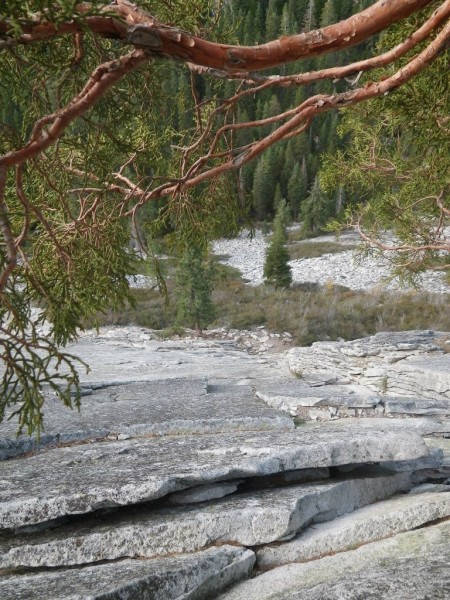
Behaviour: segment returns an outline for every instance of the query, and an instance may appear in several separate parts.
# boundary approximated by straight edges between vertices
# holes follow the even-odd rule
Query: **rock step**
[[[292,416],[298,416],[306,420],[326,420],[357,416],[367,417],[380,416],[445,416],[450,415],[450,399],[442,398],[425,400],[414,397],[398,397],[388,396],[380,393],[376,395],[361,386],[353,384],[344,385],[334,384],[312,385],[311,379],[307,380],[284,380],[261,383],[256,384],[256,396],[262,400],[269,406],[283,411]],[[416,386],[412,386],[412,393]]]
[[[356,600],[372,598],[376,600],[422,600],[426,598],[432,600],[444,600],[450,597],[450,520],[446,522],[409,532],[399,534],[394,537],[365,545],[357,549],[305,563],[292,564],[276,568],[248,581],[238,584],[228,592],[218,596],[219,600],[309,600]]]
[[[44,522],[60,517],[91,512],[101,508],[128,505],[160,498],[168,494],[211,482],[253,477],[300,469],[334,466],[358,463],[413,460],[428,455],[428,448],[419,436],[407,430],[391,431],[387,428],[361,429],[350,424],[346,427],[311,430],[245,432],[211,435],[131,440],[64,447],[40,452],[25,459],[11,459],[2,463],[2,473],[0,503],[0,528],[12,528]]]
[[[225,393],[209,392],[205,378],[191,379],[181,378],[99,387],[93,385],[84,389],[90,393],[83,397],[81,411],[70,411],[52,396],[47,399],[45,409],[45,431],[38,443],[34,437],[24,436],[16,437],[17,424],[7,420],[0,424],[0,460],[28,452],[35,449],[63,443],[101,438],[121,439],[146,435],[183,435],[247,430],[292,429],[294,425],[291,419],[281,412],[270,408],[255,396],[250,386],[228,385]]]
[[[263,547],[256,551],[258,567],[263,570],[294,562],[305,562],[329,555],[354,549],[357,546],[373,542],[403,532],[415,529],[435,520],[450,517],[450,487],[447,491],[411,494],[385,500],[357,510],[352,513],[326,523],[322,523],[301,533],[292,540],[282,544]]]
[[[0,580],[0,597],[4,600],[29,600],[34,597],[49,600],[134,600],[149,598],[153,600],[198,600],[209,597],[213,597],[229,586],[249,576],[255,560],[254,553],[248,550],[227,546],[212,548],[192,555],[163,559],[145,560],[129,559],[112,563],[76,569],[63,569],[43,571],[33,574],[8,575],[4,574]]]
[[[0,569],[19,567],[49,567],[87,564],[105,560],[115,560],[130,557],[154,557],[195,551],[212,544],[223,543],[251,547],[286,538],[311,523],[327,521],[366,505],[410,489],[410,477],[407,473],[355,477],[334,481],[297,485],[291,487],[247,493],[194,507],[180,507],[176,509],[152,509],[145,506],[95,518],[78,519],[79,523],[33,534],[3,535],[0,541]]]
[[[334,383],[341,381],[357,384],[377,393],[413,396],[415,400],[435,400],[450,403],[450,356],[443,348],[447,348],[448,334],[442,332],[424,331],[410,331],[393,334],[377,334],[370,337],[348,342],[317,342],[309,348],[293,348],[288,352],[289,368],[293,374],[308,379],[322,377],[325,382]]]
[[[395,418],[374,417],[369,419],[364,419],[344,418],[337,420],[324,422],[319,424],[310,422],[302,425],[300,430],[309,431],[344,431],[350,426],[361,432],[365,431],[376,430],[380,428],[393,433],[399,431],[409,431],[417,434],[421,436],[440,435],[444,436],[450,434],[450,421],[446,420],[438,420],[427,417]]]

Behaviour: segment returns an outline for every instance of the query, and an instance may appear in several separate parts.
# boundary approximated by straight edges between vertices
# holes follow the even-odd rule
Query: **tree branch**
[[[22,35],[15,39],[15,43],[30,43],[58,36],[76,33],[87,29],[94,33],[119,39],[138,48],[144,48],[155,55],[181,60],[227,73],[256,72],[304,58],[314,57],[356,45],[382,31],[392,24],[405,18],[429,4],[433,0],[380,0],[364,10],[343,21],[315,30],[281,38],[258,46],[245,47],[214,43],[162,23],[136,6],[121,0],[104,7],[109,16],[88,16],[80,23],[73,21],[56,26],[52,23],[24,23]],[[79,14],[84,15],[93,9],[91,3],[83,3],[78,6]],[[10,27],[6,21],[0,21],[0,35],[7,35]],[[12,40],[8,39],[2,43],[10,44]],[[118,18],[110,17],[113,12]]]
[[[0,274],[0,293],[1,293],[10,275],[16,266],[17,262],[17,254],[14,236],[11,227],[8,214],[8,209],[5,198],[6,185],[7,181],[7,167],[0,165],[0,228],[6,247],[6,255],[5,266],[3,270]]]
[[[103,64],[96,68],[82,90],[67,106],[41,118],[35,125],[29,140],[22,148],[8,152],[0,157],[0,166],[10,167],[21,163],[32,158],[50,147],[59,138],[74,119],[88,111],[106,92],[111,87],[127,74],[150,59],[143,50],[135,50],[129,54]]]
[[[210,152],[196,161],[194,169],[190,168],[184,175],[179,183],[162,185],[146,195],[146,202],[161,197],[177,193],[194,187],[205,181],[237,169],[257,156],[269,147],[278,142],[302,131],[308,126],[313,117],[321,113],[350,106],[390,93],[410,80],[424,69],[445,49],[450,38],[450,22],[447,23],[435,38],[426,48],[391,76],[379,81],[368,83],[363,87],[339,94],[323,94],[314,96],[308,99],[298,107],[286,113],[290,118],[273,132],[260,140],[253,143],[237,156],[230,151],[228,161],[200,172],[200,168],[211,158]],[[227,130],[234,126],[229,125],[222,130]]]

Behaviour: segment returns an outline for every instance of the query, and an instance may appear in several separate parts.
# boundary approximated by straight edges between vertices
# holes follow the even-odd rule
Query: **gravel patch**
[[[334,254],[325,254],[319,257],[307,259],[299,259],[291,261],[292,273],[294,283],[313,283],[342,285],[354,290],[369,290],[379,286],[391,290],[401,290],[405,291],[415,289],[410,286],[402,284],[398,278],[391,278],[391,267],[389,261],[382,256],[370,256],[362,257],[355,251],[346,251]],[[258,230],[251,240],[247,231],[243,231],[238,237],[228,240],[223,239],[213,242],[213,252],[218,255],[223,255],[227,257],[223,262],[239,270],[242,274],[243,279],[250,285],[256,286],[263,283],[263,270],[265,255],[268,239]],[[450,293],[450,286],[444,281],[442,273],[431,271],[427,271],[418,278],[419,287],[426,291],[437,293]],[[335,241],[335,236],[320,236],[320,241]],[[339,239],[342,243],[349,243],[348,237]]]

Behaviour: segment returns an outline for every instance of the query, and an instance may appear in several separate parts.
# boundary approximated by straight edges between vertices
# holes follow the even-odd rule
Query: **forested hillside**
[[[298,218],[300,212],[302,217],[311,219],[311,227],[322,224],[342,198],[343,190],[335,189],[334,198],[325,198],[316,181],[322,153],[331,152],[341,143],[336,133],[338,113],[329,113],[316,119],[309,130],[290,140],[268,150],[260,159],[245,166],[242,173],[242,186],[245,193],[251,196],[255,214],[258,219],[271,219],[281,198],[286,199],[293,218]],[[248,45],[259,43],[278,37],[325,26],[343,19],[367,6],[371,2],[356,0],[255,0],[250,2],[235,0],[225,6],[222,28],[234,27],[236,36],[240,43]],[[312,94],[345,90],[350,85],[345,81],[334,82],[324,81],[305,87],[295,87],[264,91],[255,102],[251,97],[239,108],[237,118],[241,122],[269,117],[289,109],[292,105],[298,105]],[[315,59],[306,60],[285,66],[285,74],[311,71],[348,63],[365,56],[368,48],[368,42],[361,47],[352,48],[337,55],[332,54]],[[308,206],[307,200],[313,190],[317,200],[322,205],[316,220],[312,215],[312,206]]]
[[[259,158],[244,166],[240,173],[238,183],[232,182],[226,192],[239,194],[246,205],[250,203],[252,216],[260,221],[271,221],[281,198],[286,200],[293,219],[302,218],[311,230],[321,226],[343,206],[345,193],[339,186],[327,194],[320,188],[317,176],[323,152],[331,153],[344,142],[336,133],[339,117],[338,112],[330,112],[315,119],[307,132],[272,147]],[[325,26],[346,18],[371,4],[370,0],[231,0],[223,5],[216,37],[244,45],[260,44],[272,39]],[[214,80],[196,77],[191,88],[191,81],[185,70],[169,65],[170,75],[166,80],[164,91],[178,100],[164,107],[164,117],[171,119],[175,131],[182,132],[196,127],[196,115],[192,107],[192,91],[200,102],[216,94],[229,98],[238,88],[238,83],[227,80],[218,85]],[[302,102],[313,94],[345,91],[351,86],[347,80],[331,81],[327,80],[310,85],[265,90],[256,97],[250,96],[241,100],[235,114],[235,120],[241,123],[264,119],[281,113]],[[366,57],[375,43],[373,39],[359,46],[334,54],[304,60],[284,66],[280,72],[285,75],[316,70],[349,63]],[[236,132],[236,146],[242,146],[255,140],[257,135],[267,135],[276,125],[266,125],[256,132],[246,129]]]

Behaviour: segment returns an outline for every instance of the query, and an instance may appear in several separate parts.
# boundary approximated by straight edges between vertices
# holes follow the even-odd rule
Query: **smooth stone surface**
[[[382,539],[396,534],[414,529],[432,521],[450,516],[450,488],[447,487],[447,492],[410,494],[382,501],[326,523],[319,524],[301,533],[293,540],[283,544],[264,547],[256,550],[258,568],[266,569],[294,562],[305,562],[324,556],[353,549],[357,546]]]
[[[410,461],[388,461],[384,466],[397,472],[402,471],[406,471],[413,472],[425,469],[439,469],[442,465],[444,455],[442,450],[439,448],[430,448],[429,456]]]
[[[86,567],[81,569],[68,569],[27,574],[4,576],[0,579],[0,597],[4,600],[28,600],[32,598],[50,600],[149,600],[201,600],[215,595],[228,586],[249,576],[254,562],[254,553],[248,550],[227,546],[212,548],[196,554],[163,559],[145,560],[126,560],[113,563]]]
[[[16,425],[8,420],[0,424],[0,460],[15,455],[52,444],[106,437],[123,438],[144,435],[175,435],[195,433],[199,434],[229,431],[269,429],[275,428],[290,429],[294,427],[292,420],[281,412],[267,407],[265,403],[257,399],[249,386],[235,386],[233,393],[208,393],[205,379],[184,379],[161,380],[110,386],[102,389],[90,388],[92,393],[82,398],[81,412],[69,410],[53,397],[49,398],[45,406],[45,431],[38,445],[35,439],[27,436],[16,437]]]
[[[228,340],[168,340],[162,341],[141,339],[143,329],[136,327],[119,327],[109,329],[101,328],[100,335],[83,335],[78,341],[67,346],[67,350],[80,357],[90,365],[90,371],[81,377],[84,383],[145,381],[160,380],[163,373],[164,378],[190,378],[194,374],[195,378],[236,379],[270,377],[272,366],[278,366],[277,357],[260,363],[260,357],[251,355]]]
[[[104,560],[113,560],[125,557],[151,557],[194,551],[214,543],[227,543],[252,546],[268,543],[284,538],[310,523],[329,520],[360,507],[410,489],[410,478],[407,473],[371,476],[361,475],[350,479],[299,485],[290,487],[243,494],[196,507],[156,510],[137,508],[124,514],[120,512],[53,530],[32,535],[20,535],[6,534],[0,535],[0,568],[9,568],[18,566],[37,567],[81,564]]]
[[[429,437],[425,439],[425,442],[430,449],[440,449],[444,455],[442,460],[443,464],[450,466],[450,437]]]
[[[384,403],[386,414],[393,415],[428,415],[432,416],[437,415],[450,415],[450,400],[424,400],[410,399],[397,398],[393,399],[387,399]]]
[[[365,545],[354,550],[306,563],[287,565],[273,570],[236,586],[228,592],[217,597],[222,600],[286,600],[448,600],[450,593],[450,520],[440,524],[409,532],[399,534],[391,538]]]
[[[417,397],[425,399],[447,400],[449,409],[446,414],[450,414],[450,354],[446,354],[426,356],[412,356],[406,360],[393,365],[388,369],[386,373],[388,389],[394,393],[411,395],[412,393]]]
[[[147,441],[143,439],[80,445],[43,451],[24,459],[14,458],[3,463],[0,493],[0,527],[7,528],[24,526],[54,519],[65,515],[87,513],[103,507],[127,505],[159,498],[173,492],[216,481],[252,477],[299,469],[358,463],[410,460],[428,455],[428,449],[420,437],[409,431],[402,430],[394,431],[384,428],[368,430],[350,426],[346,428],[333,429],[256,432],[165,438]]]

